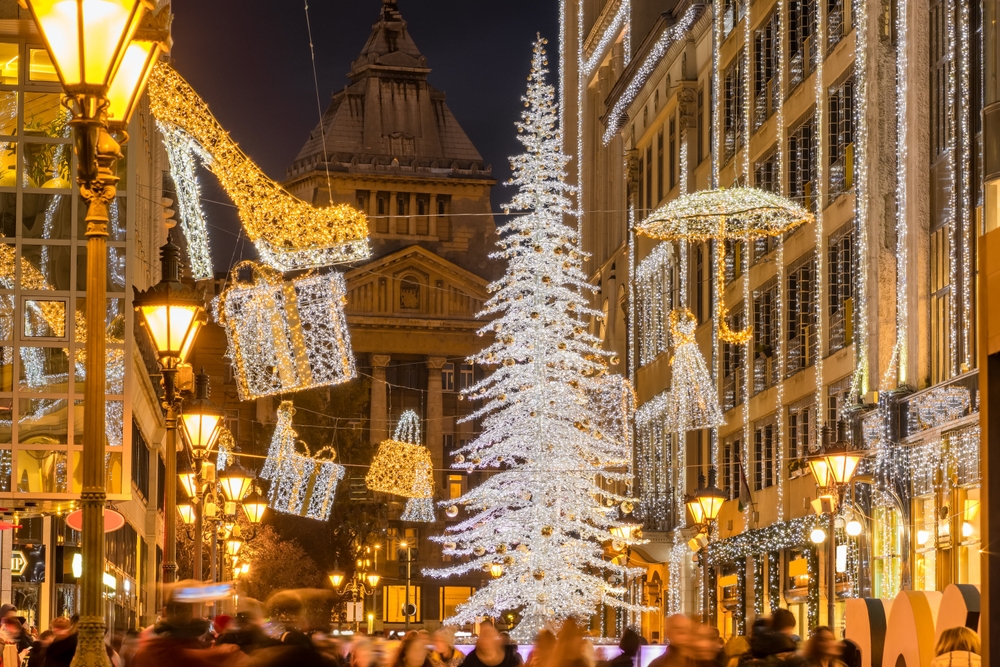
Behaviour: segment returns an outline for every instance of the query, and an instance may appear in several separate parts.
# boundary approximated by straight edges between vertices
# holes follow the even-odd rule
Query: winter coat
[[[931,663],[931,667],[981,667],[982,660],[980,655],[966,651],[955,651],[942,654],[933,659]]]

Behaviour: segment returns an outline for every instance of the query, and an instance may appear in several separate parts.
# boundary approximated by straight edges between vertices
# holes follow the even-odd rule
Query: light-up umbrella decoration
[[[751,240],[767,237],[777,237],[803,224],[814,220],[814,215],[801,206],[782,196],[755,188],[735,187],[724,189],[698,191],[678,198],[655,211],[636,226],[637,233],[656,239],[671,241],[699,241],[716,240],[716,267],[717,295],[723,295],[725,286],[725,257],[724,240]],[[727,343],[743,344],[749,341],[753,328],[748,326],[741,331],[732,331],[726,321],[727,310],[719,298],[717,308],[719,338]]]

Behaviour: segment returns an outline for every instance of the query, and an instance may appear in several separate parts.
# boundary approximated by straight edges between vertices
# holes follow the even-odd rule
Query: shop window
[[[403,623],[407,620],[403,613],[403,606],[408,602],[416,607],[416,615],[410,618],[411,622],[422,623],[421,587],[417,585],[410,585],[408,599],[405,585],[388,585],[383,587],[383,620],[387,623]]]
[[[981,509],[980,505],[981,491],[979,486],[959,490],[959,496],[961,502],[959,562],[959,583],[981,585],[981,539],[980,526]]]
[[[920,496],[914,500],[914,538],[915,558],[913,570],[913,589],[918,590],[936,590],[936,554],[937,542],[936,535],[937,515],[934,495]]]
[[[828,279],[827,294],[829,310],[828,341],[830,354],[853,343],[853,287],[854,227],[852,221],[844,229],[832,236],[828,242]]]
[[[458,606],[465,603],[475,593],[476,589],[472,587],[454,586],[441,586],[440,591],[440,607],[441,613],[440,620],[443,620],[454,615]]]

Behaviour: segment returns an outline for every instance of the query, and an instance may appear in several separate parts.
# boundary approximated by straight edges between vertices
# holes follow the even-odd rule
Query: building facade
[[[0,180],[0,274],[0,350],[0,516],[17,527],[1,531],[0,597],[42,631],[54,617],[79,611],[80,535],[66,524],[66,516],[75,508],[82,484],[84,343],[91,327],[85,320],[86,208],[74,179],[76,168],[67,111],[61,104],[61,87],[28,11],[5,2],[0,13],[0,142],[3,146]],[[164,433],[155,360],[142,331],[136,330],[131,303],[133,286],[141,290],[159,279],[158,247],[166,240],[159,201],[163,158],[152,117],[144,107],[135,114],[118,168],[118,196],[110,206],[107,318],[97,332],[108,340],[107,389],[107,504],[125,516],[125,527],[107,535],[104,591],[107,626],[118,633],[151,621],[156,614],[156,592],[162,558],[162,444]]]
[[[475,423],[461,421],[477,404],[458,395],[481,373],[466,360],[484,344],[476,332],[484,323],[475,318],[487,298],[487,283],[497,276],[498,267],[487,258],[496,240],[490,202],[491,172],[448,108],[444,93],[427,83],[430,67],[411,37],[395,1],[385,0],[365,46],[351,67],[348,86],[337,93],[288,172],[285,185],[294,195],[317,204],[348,203],[367,212],[373,258],[344,272],[348,293],[346,311],[360,376],[371,381],[369,411],[364,426],[373,445],[390,437],[402,412],[413,409],[421,416],[424,444],[430,449],[435,470],[435,500],[460,496],[475,478],[449,471],[453,451],[475,436]],[[425,538],[442,533],[449,519],[438,509],[435,523],[403,523],[404,498],[389,497],[389,532],[379,541],[382,579],[375,603],[378,627],[403,628],[402,604],[406,597],[406,543],[413,547],[411,602],[418,608],[413,621],[431,627],[451,614],[481,583],[481,576],[443,582],[422,577],[422,568],[441,563],[440,547]],[[351,468],[350,489],[364,489],[362,469]]]
[[[942,590],[946,584],[980,582],[978,381],[976,367],[976,245],[982,197],[979,157],[981,31],[978,7],[939,2],[730,0],[709,4],[597,0],[565,5],[562,91],[569,153],[577,153],[582,232],[605,321],[593,323],[610,347],[621,352],[640,404],[636,422],[636,484],[650,543],[638,564],[658,561],[667,567],[648,568],[645,590],[674,592],[645,598],[662,612],[644,619],[644,631],[651,639],[664,612],[704,613],[727,636],[745,633],[748,621],[781,605],[797,615],[801,634],[818,623],[842,626],[844,597],[892,597],[903,588]],[[688,191],[746,184],[784,195],[813,211],[817,221],[774,239],[726,242],[724,264],[716,266],[714,243],[656,243],[628,231],[657,208]],[[725,425],[679,437],[665,431],[664,395],[671,383],[668,314],[679,306],[689,308],[699,323],[696,338],[717,384]],[[835,618],[827,618],[829,540],[818,546],[808,540],[818,491],[805,460],[820,449],[826,430],[845,421],[853,448],[868,454],[836,522]],[[727,498],[708,547],[709,566],[685,544],[696,533],[683,502],[712,467]],[[716,337],[716,300],[726,307],[731,328],[754,327],[747,345],[721,344]],[[864,524],[860,536],[848,536],[844,525],[853,518]],[[717,271],[723,273],[724,290],[715,289]]]

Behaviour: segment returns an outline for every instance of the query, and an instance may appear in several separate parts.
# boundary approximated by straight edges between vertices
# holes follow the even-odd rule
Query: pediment
[[[456,265],[421,246],[411,246],[374,260],[345,273],[347,292],[346,312],[351,315],[428,319],[474,319],[488,297],[486,280]]]

